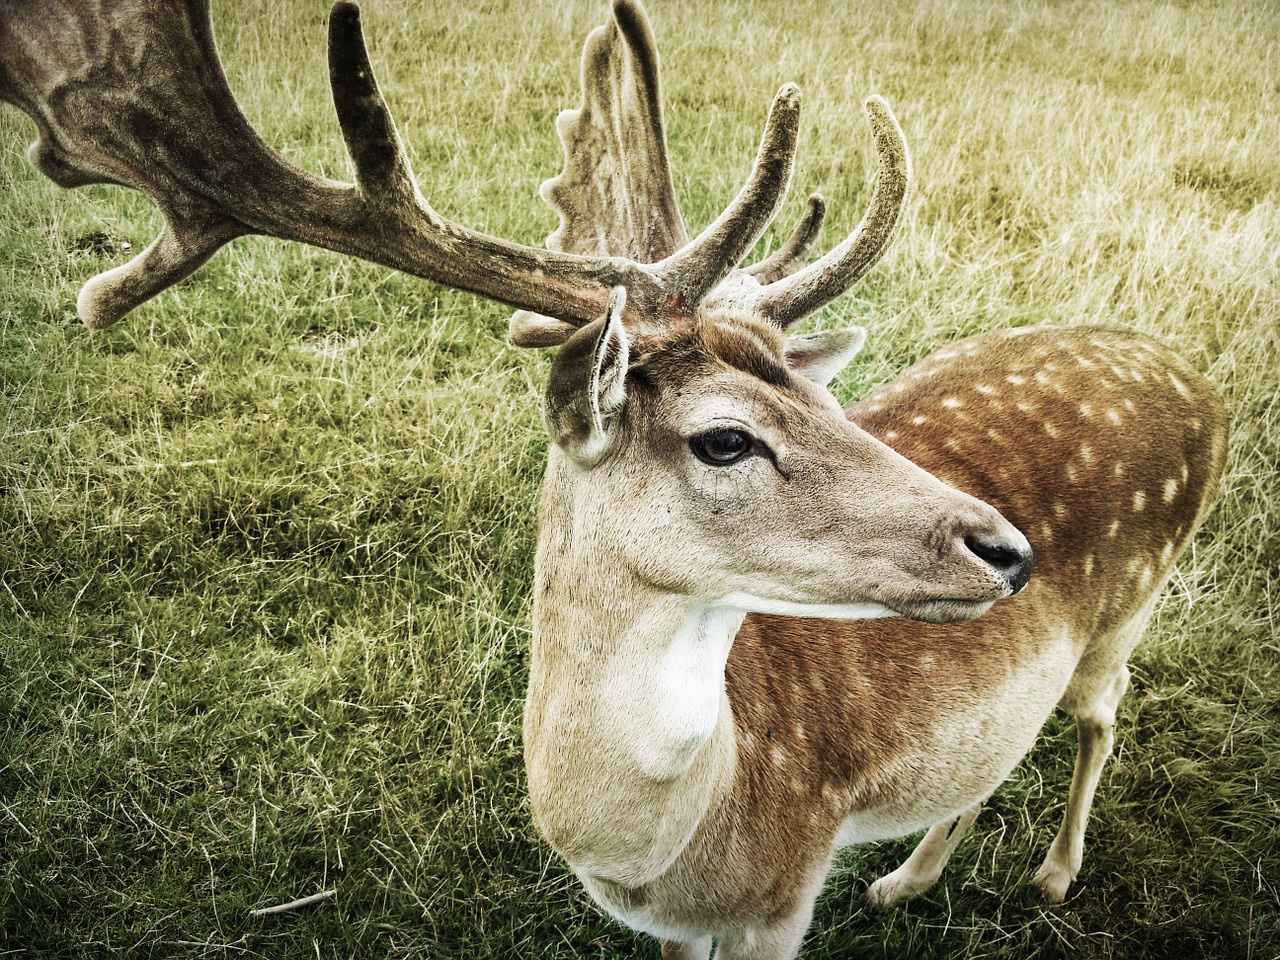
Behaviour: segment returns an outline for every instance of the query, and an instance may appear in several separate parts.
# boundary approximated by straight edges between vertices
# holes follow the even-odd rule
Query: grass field
[[[538,409],[549,356],[508,346],[504,308],[336,255],[259,238],[238,240],[193,277],[104,333],[85,330],[73,313],[78,285],[149,243],[160,221],[144,197],[112,187],[60,192],[21,157],[35,126],[8,107],[0,117],[0,957],[657,957],[657,946],[599,915],[529,824],[520,743],[536,496],[546,446]],[[1102,780],[1082,876],[1067,904],[1047,909],[1025,891],[1062,814],[1075,737],[1060,718],[986,810],[934,892],[885,917],[866,912],[857,893],[907,854],[910,839],[846,852],[819,906],[806,957],[1275,958],[1280,955],[1280,479],[1280,11],[1273,3],[927,2],[649,3],[660,48],[677,192],[695,230],[717,215],[747,173],[771,94],[787,79],[801,83],[806,110],[793,196],[766,245],[784,238],[811,189],[828,196],[830,244],[861,218],[874,165],[860,104],[873,91],[892,102],[913,150],[918,183],[901,239],[870,279],[814,322],[867,324],[872,343],[835,388],[849,402],[937,346],[976,330],[1032,324],[1104,323],[1143,330],[1175,347],[1220,385],[1235,425],[1221,499],[1177,571],[1135,661],[1114,757]],[[560,168],[553,116],[577,101],[578,50],[604,3],[455,5],[369,0],[365,18],[372,54],[426,194],[443,214],[490,233],[538,244],[555,224],[534,190]],[[251,121],[296,165],[348,178],[323,64],[324,2],[218,3],[214,12],[229,79]],[[257,917],[250,911],[332,888],[334,898],[297,913]]]

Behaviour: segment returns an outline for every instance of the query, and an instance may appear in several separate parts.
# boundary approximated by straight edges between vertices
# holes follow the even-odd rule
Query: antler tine
[[[660,285],[668,292],[668,304],[679,304],[691,309],[698,305],[735,270],[777,214],[788,190],[798,134],[800,95],[799,87],[789,82],[778,91],[772,104],[759,151],[751,174],[738,195],[721,216],[685,247],[655,266]]]
[[[903,134],[892,112],[883,99],[871,96],[865,103],[878,154],[878,177],[868,211],[855,231],[841,243],[816,262],[787,278],[768,285],[752,296],[752,305],[760,313],[785,328],[818,310],[842,294],[866,274],[881,258],[900,226],[911,178],[911,166]]]
[[[809,255],[820,236],[826,209],[824,200],[820,194],[814,193],[808,199],[805,211],[791,237],[777,250],[769,256],[746,268],[745,272],[752,276],[761,284],[769,284],[790,275],[805,264]]]
[[[390,111],[381,95],[365,46],[358,5],[348,0],[339,0],[332,8],[329,21],[328,55],[331,89],[336,113],[360,191],[370,203],[387,206],[392,213],[409,206],[430,210],[420,195],[402,142]]]
[[[556,120],[556,128],[565,150],[565,167],[559,175],[543,183],[539,192],[560,218],[560,224],[546,240],[548,249],[585,254],[611,253],[645,263],[657,263],[689,242],[672,183],[664,126],[658,52],[647,16],[637,0],[615,0],[612,21],[591,31],[584,45],[581,67],[582,103],[578,108],[564,111]]]
[[[156,239],[138,255],[124,264],[90,278],[82,287],[77,298],[77,313],[89,328],[102,329],[112,325],[134,309],[192,274],[228,242],[253,231],[241,224],[191,203],[182,213],[171,203],[164,203],[165,223]]]

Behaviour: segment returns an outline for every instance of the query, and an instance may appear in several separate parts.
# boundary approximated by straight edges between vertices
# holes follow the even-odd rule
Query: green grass
[[[548,357],[507,346],[505,309],[338,256],[265,239],[240,239],[189,280],[100,334],[73,318],[78,284],[148,243],[159,221],[142,197],[107,186],[62,193],[21,158],[35,128],[17,110],[0,110],[0,846],[0,955],[24,957],[655,957],[658,948],[599,915],[530,827],[519,748],[537,485],[546,446],[537,410]],[[1046,909],[1024,891],[1061,815],[1075,742],[1067,722],[1052,719],[1041,744],[995,797],[934,892],[885,917],[866,913],[856,892],[907,854],[909,839],[847,852],[819,905],[807,957],[1273,958],[1280,954],[1280,683],[1275,625],[1280,601],[1280,17],[1271,3],[929,2],[652,4],[678,193],[695,230],[716,216],[747,172],[771,94],[787,79],[803,85],[806,112],[793,196],[766,245],[785,237],[810,189],[828,195],[830,244],[862,216],[873,166],[860,101],[874,91],[891,100],[913,147],[918,183],[902,238],[877,272],[815,322],[869,324],[872,345],[835,388],[848,401],[955,336],[991,327],[1088,322],[1139,328],[1176,347],[1219,384],[1234,417],[1233,450],[1219,503],[1177,571],[1141,649],[1096,808],[1083,873],[1067,905]],[[365,4],[372,55],[428,196],[443,213],[484,231],[535,244],[555,225],[534,189],[559,169],[552,117],[575,102],[579,46],[604,4],[450,6],[389,0]],[[325,85],[323,3],[221,3],[214,10],[230,80],[251,120],[294,163],[345,178],[345,160]],[[334,887],[336,898],[298,914],[253,918],[251,910]]]

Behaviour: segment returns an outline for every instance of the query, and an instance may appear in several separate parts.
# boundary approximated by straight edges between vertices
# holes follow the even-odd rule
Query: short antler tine
[[[858,228],[839,245],[817,261],[792,276],[768,285],[753,298],[756,309],[784,328],[813,313],[841,295],[860,279],[880,260],[900,226],[911,178],[911,166],[904,136],[891,110],[881,97],[871,97],[865,103],[878,154],[878,176],[869,208]]]
[[[800,91],[796,84],[785,84],[775,96],[752,173],[738,195],[721,216],[685,247],[656,266],[660,280],[672,298],[681,300],[686,308],[692,309],[733,272],[777,214],[786,195],[794,159],[799,123]]]
[[[338,119],[353,166],[357,184],[367,200],[393,209],[417,197],[416,185],[409,162],[392,116],[380,92],[363,36],[359,6],[351,0],[337,0],[330,12],[328,58],[333,99]]]
[[[821,234],[826,208],[824,198],[815,192],[808,199],[805,210],[792,235],[781,247],[769,256],[746,268],[745,272],[756,278],[761,285],[769,284],[790,275],[803,266]]]
[[[77,311],[83,323],[90,328],[101,329],[112,325],[136,307],[189,276],[228,242],[249,232],[248,228],[236,221],[210,214],[193,218],[183,218],[169,212],[164,227],[154,241],[138,255],[123,265],[94,276],[83,285],[77,298]]]

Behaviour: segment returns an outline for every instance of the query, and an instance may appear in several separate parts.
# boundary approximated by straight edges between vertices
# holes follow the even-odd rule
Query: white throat
[[[879,603],[840,604],[806,604],[764,599],[744,593],[733,593],[713,605],[696,607],[688,613],[657,660],[638,664],[634,671],[618,671],[614,703],[632,703],[634,724],[630,752],[645,776],[661,781],[684,775],[700,750],[714,734],[728,703],[725,691],[725,669],[732,643],[747,613],[847,619],[879,618],[896,614]]]
[[[630,750],[644,776],[665,781],[686,773],[697,754],[715,732],[722,711],[728,711],[725,690],[725,668],[732,643],[746,612],[728,607],[700,607],[690,611],[656,660],[640,665],[635,673],[618,675],[617,703],[631,702],[636,713]]]

